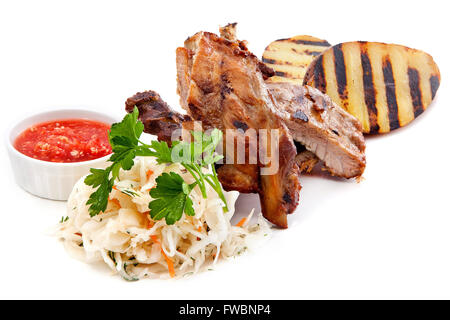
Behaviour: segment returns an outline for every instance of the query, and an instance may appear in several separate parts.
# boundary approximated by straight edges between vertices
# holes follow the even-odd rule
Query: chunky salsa
[[[15,148],[20,152],[30,157],[44,161],[65,163],[86,161],[100,158],[109,154],[112,152],[108,139],[108,131],[110,126],[104,123],[90,120],[80,119],[67,119],[61,120],[51,121],[34,125],[19,135],[14,144]]]

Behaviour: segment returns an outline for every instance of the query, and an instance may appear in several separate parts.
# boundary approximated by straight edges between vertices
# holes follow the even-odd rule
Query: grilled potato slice
[[[276,75],[267,80],[270,82],[291,82],[299,84],[303,84],[303,79],[307,69],[311,62],[325,50],[331,46],[327,41],[306,35],[302,35],[286,39],[276,40],[267,46],[262,59],[265,64],[275,70],[275,74]]]
[[[431,56],[424,52],[399,45],[371,42],[347,42],[329,48],[310,65],[304,79],[304,85],[309,85],[317,88],[330,96],[332,100],[356,117],[362,122],[364,134],[386,133],[408,124],[421,114],[431,103],[435,96],[440,84],[440,73],[438,67]]]

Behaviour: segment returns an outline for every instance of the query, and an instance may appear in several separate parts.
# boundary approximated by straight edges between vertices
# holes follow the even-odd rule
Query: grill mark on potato
[[[323,56],[319,56],[321,57],[317,58],[316,65],[314,69],[314,79],[316,87],[323,92],[327,91],[326,90],[326,83],[323,66]]]
[[[431,89],[432,99],[434,99],[440,84],[439,77],[434,75],[430,77],[430,85]]]
[[[305,53],[312,56],[318,56],[322,54],[322,52],[316,51],[304,50],[304,54]]]
[[[330,46],[328,41],[305,35],[304,35],[283,39],[277,40],[269,44],[265,49],[262,61],[279,73],[274,76],[269,82],[290,82],[302,84],[308,66]]]
[[[386,133],[408,124],[425,111],[435,98],[440,85],[440,74],[439,69],[431,56],[425,52],[398,45],[373,42],[350,42],[335,46],[323,51],[323,71],[325,75],[326,91],[316,84],[321,82],[316,72],[318,57],[308,68],[304,78],[303,84],[312,86],[327,94],[343,108],[358,118],[363,125],[364,133]],[[345,62],[345,67],[341,64]]]
[[[326,41],[314,41],[302,40],[296,39],[298,40],[292,40],[291,38],[290,42],[293,42],[297,44],[309,45],[323,47],[327,47],[332,46]]]
[[[288,61],[282,60],[266,59],[268,60],[272,60],[272,62],[267,62],[267,64],[269,64],[271,68],[275,68],[286,65],[289,66],[298,67],[303,66],[299,64],[297,65],[292,65],[294,64]]]
[[[289,66],[289,69],[298,72],[300,72],[308,66],[310,64],[299,63],[295,63],[295,64],[289,61],[279,60],[275,60],[277,61],[273,64],[268,63],[268,66],[274,69],[281,68],[288,66]]]
[[[370,133],[374,133],[379,132],[380,128],[378,121],[378,110],[376,106],[376,91],[373,79],[373,74],[371,62],[366,50],[361,50],[361,62],[363,70],[363,78],[364,94],[365,104],[366,104],[369,116],[370,129]]]
[[[392,65],[389,57],[385,57],[383,63],[383,73],[385,85],[386,92],[386,96],[388,107],[388,113],[390,128],[392,131],[400,126],[399,122],[398,113],[398,106],[396,94],[395,81],[393,74]]]
[[[275,71],[275,75],[277,76],[284,77],[288,77],[286,78],[291,77],[285,72],[279,71]]]
[[[338,90],[338,92],[340,96],[343,101],[347,101],[347,94],[346,90],[347,84],[346,67],[344,57],[342,50],[342,44],[340,44],[333,47],[334,58],[335,70],[336,79]],[[344,103],[347,104],[347,102]]]
[[[413,105],[414,118],[418,116],[424,111],[422,99],[422,93],[420,87],[420,75],[417,69],[412,68],[408,68],[408,75],[410,91],[411,96]]]
[[[272,64],[276,64],[280,62],[274,59],[270,59],[262,57],[262,61],[265,63]]]

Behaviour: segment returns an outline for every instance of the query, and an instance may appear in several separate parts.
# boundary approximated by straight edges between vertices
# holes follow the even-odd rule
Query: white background
[[[271,41],[300,34],[307,34],[326,39],[333,44],[346,41],[361,40],[397,43],[424,50],[433,55],[442,73],[442,84],[435,101],[428,111],[411,125],[388,135],[367,139],[367,169],[361,184],[314,177],[302,177],[301,203],[296,213],[289,218],[290,229],[275,232],[271,240],[249,255],[220,264],[215,270],[177,281],[144,280],[131,284],[111,275],[107,269],[84,264],[69,257],[57,240],[46,235],[45,231],[65,214],[65,203],[37,198],[20,189],[14,182],[4,145],[0,148],[2,169],[0,219],[0,298],[62,298],[213,299],[384,298],[450,298],[450,172],[448,168],[450,119],[448,76],[449,71],[448,9],[445,1],[291,1],[242,1],[182,1],[178,2],[92,1],[1,1],[0,9],[0,126],[3,130],[13,121],[33,112],[52,107],[83,106],[123,117],[125,99],[138,91],[150,89],[158,91],[166,101],[177,108],[175,50],[189,36],[200,30],[217,32],[218,25],[238,21],[238,37],[249,40],[249,49],[259,56]],[[242,210],[249,206],[258,206],[257,198],[248,196],[240,200]]]

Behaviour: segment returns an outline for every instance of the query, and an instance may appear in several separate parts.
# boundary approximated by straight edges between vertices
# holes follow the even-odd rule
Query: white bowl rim
[[[62,107],[60,108],[52,108],[29,114],[25,118],[19,119],[13,122],[8,128],[5,136],[6,142],[7,147],[14,155],[35,163],[46,166],[61,167],[73,167],[82,165],[85,166],[90,164],[94,164],[107,160],[112,155],[110,154],[103,157],[91,160],[75,162],[54,162],[37,159],[28,156],[20,152],[12,145],[10,137],[13,129],[22,122],[24,122],[29,119],[42,115],[63,112],[71,112],[76,113],[78,112],[95,114],[100,117],[98,118],[105,117],[105,120],[108,119],[108,122],[118,121],[115,117],[95,110],[91,110],[87,108],[83,107],[70,107],[66,108]],[[72,117],[67,117],[67,119],[76,119],[76,115]]]

